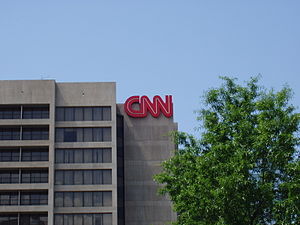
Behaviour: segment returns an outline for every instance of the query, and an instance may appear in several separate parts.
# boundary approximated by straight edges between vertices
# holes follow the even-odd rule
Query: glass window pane
[[[71,214],[72,215],[65,214],[64,217],[64,225],[73,225],[73,215]]]
[[[93,206],[99,206],[97,207],[102,206],[103,206],[103,202],[102,195],[103,192],[93,192]]]
[[[84,225],[93,225],[92,222],[93,224],[92,215],[92,214],[84,214]]]
[[[64,179],[64,184],[66,185],[70,185],[74,184],[74,179],[73,175],[74,177],[74,172],[72,171],[66,171],[68,170],[64,171],[64,176],[65,174]]]
[[[76,129],[70,128],[64,128],[64,134],[63,132],[64,140],[63,138],[64,142],[76,142],[77,140],[77,136]]]
[[[63,177],[64,179],[64,174],[62,170],[58,170],[56,171],[55,172],[55,184],[57,185],[61,185],[65,183],[62,181],[64,181]]]
[[[92,163],[93,161],[93,153],[92,149],[84,149],[83,153],[84,151],[84,162],[87,163]]]
[[[103,128],[103,141],[111,141],[111,128]]]
[[[92,121],[93,119],[93,112],[91,107],[85,107],[84,110],[84,121]]]
[[[93,141],[98,142],[99,142],[103,141],[102,128],[93,128]]]
[[[55,117],[56,121],[64,121],[64,108],[60,107],[57,107],[56,109],[56,113]]]
[[[94,107],[93,110],[93,120],[96,121],[101,121],[102,119],[102,108],[100,107]]]
[[[112,162],[111,149],[105,149],[101,150],[103,151],[103,163],[111,163]]]
[[[102,149],[93,149],[93,163],[102,163],[103,159],[102,161]]]
[[[75,170],[74,173],[74,184],[77,185],[82,185],[83,183],[83,171],[81,170]]]
[[[58,163],[64,163],[64,150],[62,149],[56,149],[55,154],[55,162]]]
[[[83,205],[83,192],[74,192],[74,207],[82,207]]]
[[[68,107],[69,108],[65,108],[65,121],[74,121],[74,108]]]
[[[102,170],[94,170],[93,173],[93,184],[102,184],[103,177]]]
[[[107,214],[103,214],[103,225],[112,225],[112,214],[111,214],[105,213]]]
[[[103,192],[103,206],[112,206],[112,192],[108,191],[104,191],[106,192]]]
[[[112,184],[112,175],[111,170],[103,170],[103,184]]]
[[[84,142],[89,142],[93,141],[93,129],[91,128],[84,128],[83,132],[84,130]]]
[[[73,192],[64,192],[64,207],[72,207],[73,205]]]
[[[85,170],[84,173],[84,184],[93,184],[92,180],[93,176],[93,174],[91,170]]]
[[[81,149],[72,150],[74,151],[74,163],[82,163],[83,161],[83,150]]]
[[[91,192],[83,192],[84,194],[84,207],[89,207],[93,206],[93,193]]]
[[[74,161],[74,151],[71,149],[65,149],[64,152],[64,162],[67,163],[73,163]]]
[[[111,121],[111,107],[103,107],[103,120],[106,121]]]
[[[63,200],[64,197],[63,192],[56,192],[55,195],[55,207],[63,207],[63,202],[64,198]]]
[[[83,222],[83,215],[79,214],[75,214],[74,217],[74,225],[84,225]]]
[[[83,136],[83,128],[76,128],[77,136],[77,142],[83,142],[84,141]]]
[[[83,108],[81,107],[76,107],[75,110],[75,121],[83,121]]]
[[[63,215],[60,215],[58,214],[54,216],[54,221],[55,219],[54,225],[64,225],[63,222]]]
[[[56,128],[55,133],[55,141],[58,142],[63,142],[64,140],[64,128]]]

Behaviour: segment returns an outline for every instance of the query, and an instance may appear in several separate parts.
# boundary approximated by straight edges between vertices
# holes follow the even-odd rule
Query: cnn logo
[[[165,100],[164,102],[160,96],[155,96],[154,95],[152,103],[150,100],[147,96],[133,96],[127,99],[124,105],[124,109],[127,114],[132,117],[138,118],[142,118],[147,116],[149,112],[155,118],[159,117],[161,113],[165,116],[169,118],[173,116],[173,108],[172,97],[171,95],[167,95],[165,96]],[[138,109],[135,109],[137,108],[132,106],[137,105],[138,105]]]

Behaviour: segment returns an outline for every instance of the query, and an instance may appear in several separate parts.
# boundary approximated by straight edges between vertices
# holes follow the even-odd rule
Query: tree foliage
[[[164,185],[159,192],[169,195],[173,203],[174,210],[178,213],[178,220],[173,224],[180,225],[255,225],[274,224],[283,225],[300,224],[300,166],[298,146],[299,114],[295,113],[295,108],[289,103],[291,96],[291,90],[286,87],[277,92],[259,87],[257,78],[253,78],[243,86],[238,84],[234,78],[222,77],[224,81],[222,87],[209,90],[204,97],[206,108],[200,111],[198,119],[202,121],[203,132],[199,141],[192,136],[181,132],[174,133],[174,139],[180,147],[171,159],[163,163],[163,171],[155,176],[155,180]]]

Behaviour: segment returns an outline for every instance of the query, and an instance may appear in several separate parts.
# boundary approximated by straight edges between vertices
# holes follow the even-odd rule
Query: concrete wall
[[[172,212],[170,200],[167,197],[158,195],[157,193],[159,186],[153,179],[153,176],[161,171],[161,163],[171,157],[175,148],[168,134],[172,131],[177,130],[177,124],[173,122],[173,118],[167,118],[162,115],[158,118],[154,118],[150,115],[145,118],[132,118],[128,116],[124,112],[122,103],[118,107],[118,112],[124,116],[124,171],[125,193],[125,225],[162,225],[175,220],[177,216]]]

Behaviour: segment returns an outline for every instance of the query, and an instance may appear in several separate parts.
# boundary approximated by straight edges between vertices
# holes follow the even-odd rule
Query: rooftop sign
[[[166,95],[165,98],[165,103],[160,96],[155,96],[154,95],[152,103],[150,100],[147,96],[135,96],[129,97],[126,101],[124,105],[124,109],[127,114],[132,117],[136,118],[140,118],[147,117],[148,113],[149,113],[155,118],[159,117],[161,113],[165,116],[169,118],[173,116],[173,109],[172,96],[170,95]],[[139,107],[134,107],[134,105],[138,106]]]

